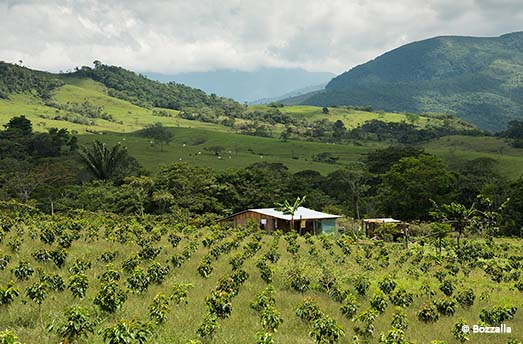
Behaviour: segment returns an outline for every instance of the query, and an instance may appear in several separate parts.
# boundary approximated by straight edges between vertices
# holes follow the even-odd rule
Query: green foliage
[[[429,212],[432,208],[431,199],[438,203],[443,203],[454,198],[457,180],[454,174],[450,172],[443,161],[433,156],[425,155],[421,155],[417,158],[404,158],[390,168],[391,169],[382,176],[382,183],[379,189],[378,197],[382,211],[394,217],[406,220],[417,219],[429,219]]]
[[[20,264],[15,268],[11,270],[15,277],[19,279],[20,280],[27,280],[34,274],[34,270],[28,261],[22,260],[18,263]]]
[[[225,291],[221,291],[213,290],[210,296],[206,298],[206,303],[209,310],[209,313],[216,314],[216,316],[223,319],[229,317],[232,312],[232,308],[231,297],[230,293]]]
[[[273,334],[268,332],[258,331],[256,334],[256,344],[274,344]]]
[[[176,304],[185,303],[187,303],[188,295],[188,290],[194,286],[191,284],[176,283],[173,287],[171,292],[170,299],[171,300]]]
[[[391,328],[393,329],[389,330],[387,334],[382,334],[378,342],[380,344],[409,344],[409,343],[406,339],[404,330],[396,328]]]
[[[274,306],[270,305],[266,305],[261,312],[260,316],[260,320],[261,324],[264,329],[275,333],[283,321],[279,312]]]
[[[85,297],[87,289],[89,284],[88,281],[88,277],[83,273],[76,273],[70,277],[68,287],[71,291],[74,297],[76,297],[82,299]]]
[[[112,281],[103,283],[100,289],[96,295],[94,300],[94,304],[98,306],[102,311],[109,313],[113,313],[120,309],[127,298],[127,294],[120,288],[116,282]]]
[[[480,320],[492,326],[497,326],[507,320],[511,320],[514,316],[517,310],[517,307],[509,305],[503,306],[496,306],[489,308],[483,308],[480,313]]]
[[[18,297],[20,293],[20,289],[16,287],[15,282],[11,281],[4,287],[0,287],[0,306],[6,306],[10,304],[14,301],[16,297]]]
[[[304,300],[303,304],[299,306],[296,310],[296,314],[302,321],[309,322],[314,321],[321,317],[322,315],[321,310],[313,299],[308,298]]]
[[[369,279],[364,276],[358,276],[354,283],[354,287],[358,294],[358,295],[363,296],[365,296],[366,295],[370,285]]]
[[[311,326],[311,330],[309,334],[313,339],[316,343],[337,343],[345,334],[343,330],[337,323],[335,320],[326,315],[322,315],[322,316],[313,321]]]
[[[371,307],[380,313],[384,312],[387,306],[387,302],[383,294],[377,293],[370,299],[370,303]]]
[[[408,327],[408,323],[407,316],[403,309],[398,307],[395,311],[393,315],[391,324],[393,328],[400,329],[398,330],[406,331]]]
[[[344,315],[348,318],[351,319],[356,315],[357,311],[360,306],[356,299],[352,294],[348,294],[345,298],[342,305],[340,309],[343,315]]]
[[[107,344],[144,344],[148,343],[153,334],[153,329],[152,325],[146,322],[131,320],[119,320],[114,326],[106,328],[100,331],[100,333]]]
[[[20,344],[22,343],[18,341],[18,337],[16,335],[14,331],[8,330],[4,330],[0,331],[0,344]]]
[[[213,312],[208,312],[203,321],[200,325],[197,330],[197,333],[200,337],[205,338],[211,338],[219,327],[219,325],[217,319],[218,318],[217,314]]]
[[[154,321],[157,325],[162,324],[167,320],[167,316],[169,311],[169,298],[165,295],[159,292],[154,298],[152,302],[149,307],[149,315],[150,319]]]
[[[469,288],[469,289],[461,291],[460,291],[456,297],[456,301],[462,306],[467,308],[472,306],[474,303],[476,297],[474,292],[473,289]]]
[[[456,311],[456,302],[452,299],[446,298],[448,299],[435,300],[434,303],[436,307],[436,308],[441,315],[448,316],[453,316]]]
[[[123,177],[137,169],[137,164],[134,158],[129,156],[126,148],[119,144],[109,148],[106,144],[96,140],[89,145],[91,146],[83,146],[79,152],[80,159],[89,172],[97,179],[104,180],[109,180]]]
[[[87,337],[89,333],[94,333],[95,322],[91,321],[88,310],[80,306],[74,306],[65,310],[65,316],[66,320],[63,324],[59,325],[52,324],[48,329],[51,331],[55,331],[64,341],[73,343],[83,337]]]
[[[374,333],[375,328],[374,321],[379,313],[375,309],[370,309],[359,314],[354,320],[362,324],[354,327],[354,332],[358,335],[366,337],[371,337]]]
[[[463,331],[464,326],[468,326],[465,320],[464,319],[460,319],[456,322],[452,328],[452,331],[451,331],[453,335],[459,342],[463,343],[470,340],[470,333],[468,332]]]
[[[388,111],[437,112],[444,116],[449,113],[456,114],[486,129],[501,130],[509,120],[519,117],[522,111],[521,100],[512,97],[518,88],[517,77],[521,72],[521,51],[518,47],[521,41],[521,33],[512,33],[495,38],[449,37],[437,37],[405,45],[342,74],[330,81],[324,92],[314,93],[305,98],[301,103],[326,107],[331,104],[342,105],[364,106],[370,104],[375,108],[384,109]],[[499,114],[493,117],[493,113]]]
[[[418,311],[417,316],[420,321],[427,323],[435,322],[439,319],[439,315],[435,306],[431,304],[424,304],[421,309]]]

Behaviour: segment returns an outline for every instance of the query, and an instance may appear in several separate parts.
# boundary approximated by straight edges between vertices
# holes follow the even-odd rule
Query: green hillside
[[[139,102],[120,94],[115,94],[109,83],[105,84],[81,73],[92,73],[85,70],[71,74],[52,74],[37,72],[19,66],[9,65],[11,88],[0,101],[0,124],[5,124],[14,116],[24,115],[33,122],[34,130],[43,132],[53,127],[69,129],[78,133],[81,144],[97,139],[108,143],[125,142],[130,152],[148,171],[157,171],[160,165],[171,162],[184,161],[197,165],[223,169],[231,167],[244,167],[256,162],[283,162],[293,171],[311,169],[326,174],[361,159],[366,153],[395,143],[387,138],[374,137],[360,138],[351,138],[350,131],[372,123],[382,123],[386,125],[411,126],[414,132],[423,132],[432,128],[451,128],[451,133],[474,132],[475,128],[462,120],[439,114],[426,114],[419,116],[403,113],[373,112],[366,108],[344,107],[329,107],[327,112],[321,107],[305,105],[293,106],[256,105],[242,108],[240,113],[224,112],[224,107],[216,106],[183,107],[179,110],[155,107],[146,101]],[[523,168],[521,149],[512,148],[502,140],[492,137],[452,136],[461,138],[459,142],[450,142],[444,137],[438,140],[420,141],[417,145],[426,146],[427,150],[450,161],[457,159],[472,159],[476,157],[490,157],[496,160],[501,173],[511,178],[517,178]],[[150,144],[150,140],[133,134],[145,126],[159,122],[174,132],[174,140],[161,152]],[[347,130],[346,138],[333,138],[332,128],[337,121],[341,121]],[[315,161],[315,156],[328,152],[335,162]],[[132,80],[149,83],[118,68],[118,72]],[[41,85],[46,85],[50,92],[44,97],[37,91]],[[290,128],[291,135],[283,141],[280,134]],[[323,136],[314,136],[314,130],[325,130]],[[462,142],[476,142],[469,146]],[[224,105],[233,104],[224,99]],[[130,91],[140,88],[132,86]]]
[[[371,105],[376,108],[388,111],[439,112],[454,114],[484,129],[495,130],[502,130],[511,119],[521,119],[523,115],[523,31],[492,38],[485,38],[450,36],[438,37],[408,44],[386,53],[335,78],[326,86],[326,90],[301,100],[303,104],[324,106],[337,105]]]

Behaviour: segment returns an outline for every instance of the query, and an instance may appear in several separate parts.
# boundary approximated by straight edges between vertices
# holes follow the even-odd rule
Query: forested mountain
[[[325,106],[340,105],[368,105],[388,111],[435,112],[445,112],[454,114],[485,129],[502,130],[511,119],[523,119],[523,31],[497,37],[487,38],[452,36],[437,37],[408,44],[386,53],[335,78],[327,85],[325,91],[313,94],[300,101],[304,104]]]
[[[0,62],[0,98],[7,98],[10,94],[23,93],[33,93],[45,100],[49,98],[52,90],[67,83],[76,78],[88,78],[101,83],[107,88],[108,95],[117,98],[122,99],[143,107],[158,107],[177,110],[192,107],[207,107],[229,112],[240,111],[242,107],[238,102],[213,95],[208,95],[203,91],[172,82],[166,84],[151,80],[142,75],[133,72],[120,67],[105,65],[96,60],[94,68],[84,66],[71,73],[52,74],[33,70],[17,65]]]
[[[203,90],[208,93],[212,93],[239,101],[253,102],[261,99],[281,97],[286,94],[297,90],[316,85],[325,84],[336,75],[326,72],[310,72],[302,69],[294,68],[262,68],[260,69],[251,71],[229,70],[225,69],[205,72],[192,72],[169,75],[154,73],[145,73],[152,79],[164,82],[168,82],[173,81]]]

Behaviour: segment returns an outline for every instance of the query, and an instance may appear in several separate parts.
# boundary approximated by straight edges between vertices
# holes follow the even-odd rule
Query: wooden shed
[[[229,223],[235,227],[245,225],[251,221],[258,223],[261,229],[271,232],[275,230],[290,231],[292,216],[272,208],[262,208],[260,209],[248,209],[234,214],[221,220],[220,223]],[[303,207],[299,207],[294,214],[294,229],[301,234],[310,233],[310,234],[331,233],[336,233],[336,219],[340,216],[317,211]]]

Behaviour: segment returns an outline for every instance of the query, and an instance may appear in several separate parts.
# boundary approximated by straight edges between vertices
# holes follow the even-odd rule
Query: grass
[[[362,158],[367,152],[384,147],[387,143],[362,142],[358,144],[336,145],[317,142],[295,141],[283,142],[277,139],[240,135],[235,133],[231,128],[215,124],[188,120],[180,118],[177,111],[161,109],[173,117],[153,116],[154,109],[143,108],[108,95],[105,86],[89,79],[65,78],[66,84],[54,92],[53,101],[60,104],[89,102],[95,105],[104,107],[104,111],[113,117],[114,121],[95,119],[96,125],[90,126],[53,119],[57,114],[64,115],[63,111],[46,105],[35,96],[24,94],[13,95],[10,99],[0,99],[0,124],[7,123],[10,118],[16,115],[25,115],[31,120],[36,131],[44,131],[51,127],[66,128],[77,132],[81,143],[86,143],[95,139],[101,139],[109,143],[125,142],[132,155],[136,156],[145,168],[154,172],[164,163],[185,161],[202,166],[208,166],[219,169],[244,167],[255,162],[265,161],[285,163],[292,171],[308,169],[317,170],[324,174],[341,168]],[[498,161],[500,173],[512,179],[520,177],[523,170],[523,150],[512,148],[502,140],[492,137],[451,136],[442,138],[423,145],[428,151],[450,162],[460,159],[471,159],[481,157],[489,157]],[[395,122],[406,121],[406,114],[363,112],[342,107],[329,109],[329,115],[322,114],[322,107],[306,106],[285,106],[279,110],[296,117],[305,117],[310,120],[328,118],[331,122],[341,118],[347,127],[354,127],[368,120],[375,119]],[[151,147],[147,139],[137,137],[131,133],[155,122],[160,122],[171,128],[175,135],[174,141],[161,152],[155,147]],[[337,164],[327,164],[312,161],[314,155],[324,152],[330,152],[339,159]],[[430,123],[435,124],[442,124],[442,119],[421,116],[416,124],[421,128]],[[220,159],[205,148],[218,145],[225,149]],[[251,110],[267,110],[269,106],[263,105],[250,106]],[[275,126],[275,133],[282,128]],[[460,127],[460,121],[453,124]]]
[[[163,164],[182,161],[201,166],[208,166],[216,169],[239,168],[258,162],[282,162],[288,166],[290,170],[295,172],[308,169],[315,170],[325,174],[341,168],[349,163],[357,161],[370,150],[382,146],[378,145],[361,147],[357,146],[327,144],[314,142],[298,141],[293,141],[284,142],[278,139],[249,136],[231,133],[218,132],[205,129],[189,128],[171,128],[175,139],[161,151],[159,147],[151,146],[148,139],[129,134],[107,133],[103,135],[80,135],[80,143],[86,143],[96,139],[111,144],[122,143],[126,145],[131,155],[136,157],[141,164],[150,170],[155,171]],[[313,156],[322,152],[329,152],[341,158],[336,165],[311,161]],[[224,147],[220,157],[208,149],[214,146]]]
[[[155,343],[187,343],[192,339],[197,339],[197,329],[207,311],[204,300],[217,285],[219,279],[231,273],[230,258],[245,251],[244,244],[254,241],[261,243],[261,249],[252,257],[246,259],[242,267],[250,276],[233,299],[231,317],[219,321],[220,326],[212,340],[204,341],[210,343],[254,343],[256,331],[261,330],[259,315],[248,306],[267,285],[261,278],[256,263],[273,245],[274,237],[264,234],[259,241],[253,233],[240,241],[239,247],[212,260],[213,271],[207,279],[197,273],[197,266],[210,249],[202,246],[203,238],[216,237],[218,230],[197,226],[195,231],[180,231],[187,225],[177,226],[172,223],[157,224],[151,232],[146,232],[140,223],[144,220],[127,217],[84,214],[72,219],[60,216],[52,218],[19,218],[10,231],[0,243],[1,254],[11,254],[12,260],[0,274],[0,286],[4,286],[9,280],[15,280],[22,293],[13,304],[4,307],[0,315],[0,324],[15,331],[22,342],[47,344],[60,341],[56,335],[45,330],[46,325],[63,322],[63,310],[72,305],[82,305],[98,320],[95,332],[79,343],[102,343],[101,338],[96,332],[113,324],[117,319],[131,319],[148,320],[148,306],[159,292],[169,295],[174,283],[190,283],[195,286],[189,290],[188,304],[170,305],[167,323],[156,329]],[[282,236],[276,247],[281,256],[277,263],[269,263],[274,272],[275,306],[283,318],[283,323],[274,336],[276,343],[312,343],[309,326],[296,316],[295,311],[306,297],[313,297],[324,313],[335,319],[345,332],[342,343],[349,342],[353,335],[354,322],[342,315],[339,304],[320,288],[318,282],[324,271],[328,271],[336,278],[338,287],[354,294],[354,278],[363,274],[371,280],[367,296],[358,296],[359,312],[369,309],[369,300],[378,290],[378,282],[391,273],[399,286],[414,295],[414,303],[405,309],[408,320],[407,340],[425,344],[435,339],[455,343],[450,330],[460,317],[470,325],[478,323],[480,310],[488,307],[511,304],[519,307],[523,301],[523,293],[513,288],[513,282],[492,282],[480,265],[474,268],[468,277],[459,271],[456,276],[446,276],[454,281],[458,291],[472,288],[476,296],[475,304],[470,308],[456,307],[456,315],[449,317],[443,316],[434,324],[424,324],[417,319],[416,312],[430,299],[420,294],[421,283],[426,281],[436,293],[435,299],[444,298],[434,273],[438,271],[448,272],[444,265],[454,260],[452,245],[443,250],[443,264],[437,263],[435,248],[431,245],[411,244],[407,251],[402,244],[385,243],[384,248],[367,242],[349,243],[351,253],[347,255],[336,245],[334,236],[309,238],[298,237],[299,252],[295,257],[287,251],[288,243]],[[173,254],[180,254],[191,240],[199,243],[196,252],[178,268],[172,267],[166,280],[161,285],[151,285],[144,294],[129,293],[123,308],[114,315],[104,315],[93,305],[93,300],[100,287],[99,277],[107,267],[99,258],[104,252],[115,251],[119,253],[111,266],[120,271],[123,262],[136,254],[142,248],[135,243],[136,238],[149,238],[151,246],[163,248],[155,260],[165,266]],[[25,294],[26,289],[38,280],[37,273],[27,281],[17,281],[11,271],[24,258],[36,269],[61,276],[67,282],[71,274],[67,271],[77,259],[87,259],[93,265],[87,270],[89,286],[85,299],[74,298],[69,290],[61,292],[50,291],[43,305],[44,327],[39,323],[37,307]],[[80,238],[72,243],[64,268],[59,269],[52,262],[41,263],[34,260],[31,253],[43,249],[51,250],[58,247],[57,243],[50,245],[42,243],[38,235],[43,228],[65,229],[80,234]],[[493,250],[498,261],[520,253],[522,239],[496,239]],[[286,272],[297,264],[302,267],[304,276],[311,282],[309,290],[303,293],[295,291],[289,285]],[[371,341],[375,343],[380,334],[388,332],[394,307],[389,302],[386,311],[377,317],[375,333]],[[514,318],[504,322],[513,328],[513,337],[521,338],[523,334],[523,311],[519,308]],[[472,335],[471,343],[506,343],[508,335]],[[427,273],[422,272],[412,258],[420,253],[431,266]],[[173,232],[183,237],[177,248],[173,248],[166,239]],[[212,247],[235,239],[236,231],[226,230],[224,239],[219,239]],[[130,275],[122,271],[122,277],[119,284],[126,291],[126,280]],[[10,243],[22,241],[18,251],[13,252]],[[384,264],[383,248],[389,254],[388,264]],[[146,269],[152,261],[145,260],[139,265]],[[311,255],[311,247],[316,247],[318,255]],[[406,262],[399,262],[401,256],[408,257]]]

